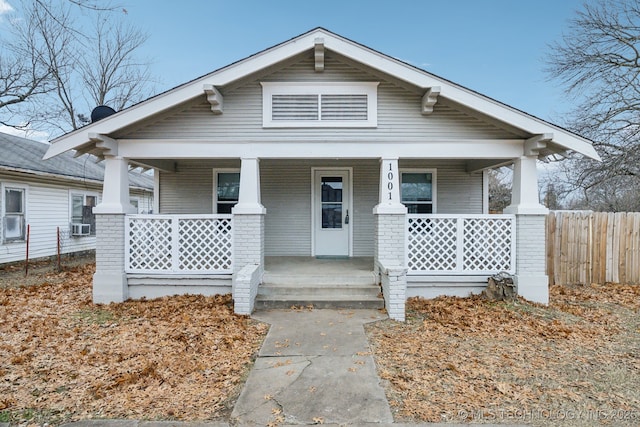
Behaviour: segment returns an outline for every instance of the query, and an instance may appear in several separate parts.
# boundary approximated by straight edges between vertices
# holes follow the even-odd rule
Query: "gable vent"
[[[377,127],[377,90],[378,82],[261,82],[263,89],[263,127]]]
[[[272,100],[272,120],[318,120],[318,95],[290,94],[292,95],[273,95]]]
[[[368,120],[368,110],[367,108],[368,102],[366,94],[356,95],[331,95],[321,95],[321,114],[322,120]]]

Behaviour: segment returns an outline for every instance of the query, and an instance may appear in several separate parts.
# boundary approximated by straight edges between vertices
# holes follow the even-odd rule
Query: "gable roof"
[[[88,134],[97,134],[108,135],[125,127],[204,94],[204,85],[223,87],[240,79],[314,48],[316,41],[321,40],[325,48],[372,68],[427,91],[432,88],[439,88],[439,96],[454,102],[463,108],[522,130],[532,135],[543,135],[549,147],[546,153],[573,151],[594,159],[600,159],[589,140],[567,130],[454,83],[331,32],[323,28],[317,28],[308,32],[160,94],[108,117],[55,139],[44,158],[50,158],[71,149],[79,149],[93,144]]]
[[[75,181],[89,181],[100,185],[104,178],[104,165],[96,162],[87,155],[76,158],[69,151],[46,161],[42,159],[50,145],[48,144],[0,132],[0,171],[4,170],[8,171],[42,175]],[[153,178],[148,175],[130,172],[129,177],[131,187],[148,190],[153,189]]]

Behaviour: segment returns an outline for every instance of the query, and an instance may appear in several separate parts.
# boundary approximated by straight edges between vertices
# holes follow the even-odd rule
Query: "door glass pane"
[[[338,229],[342,228],[342,203],[322,203],[322,228],[327,228]]]
[[[217,197],[218,201],[237,202],[239,193],[239,182],[240,174],[232,172],[228,173],[218,173],[217,188]]]
[[[6,195],[6,202],[5,210],[6,214],[15,213],[23,213],[23,190],[13,189],[6,189],[5,193]]]
[[[322,229],[337,229],[342,228],[342,196],[343,186],[342,177],[330,177],[326,176],[321,178],[321,189]]]
[[[342,187],[343,189],[342,177],[322,177],[322,202],[342,202]]]
[[[402,202],[420,201],[424,202],[428,202],[432,201],[432,173],[402,173],[402,179],[401,190]]]

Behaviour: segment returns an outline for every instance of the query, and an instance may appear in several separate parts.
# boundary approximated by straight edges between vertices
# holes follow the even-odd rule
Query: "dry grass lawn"
[[[408,305],[408,321],[404,324],[388,320],[368,325],[369,337],[396,421],[478,422],[547,425],[640,425],[640,285],[552,287],[550,308],[519,301],[514,303],[492,303],[476,298],[412,299]],[[57,273],[43,267],[25,280],[21,269],[0,269],[0,422],[40,425],[90,418],[133,418],[179,420],[226,419],[268,327],[233,313],[230,297],[185,296],[98,306],[91,303],[91,281],[93,263]]]
[[[0,422],[43,424],[52,424],[84,418],[132,418],[180,420],[226,419],[268,327],[233,313],[230,297],[183,296],[146,301],[131,301],[119,304],[95,305],[91,303],[91,282],[94,265],[90,264],[59,273],[38,273],[27,278],[29,283],[35,283],[39,274],[41,285],[15,286],[24,275],[6,271],[0,289]]]
[[[368,326],[368,334],[396,421],[515,423],[542,425],[640,425],[640,286],[608,285],[602,286],[551,287],[551,306],[545,307],[521,301],[510,303],[485,302],[480,297],[466,298],[442,297],[434,300],[412,299],[408,304],[407,324],[385,321]]]

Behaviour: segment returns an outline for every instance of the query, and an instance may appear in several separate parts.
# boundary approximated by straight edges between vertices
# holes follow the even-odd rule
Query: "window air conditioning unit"
[[[73,223],[71,225],[71,235],[74,236],[86,236],[90,235],[91,224]]]

